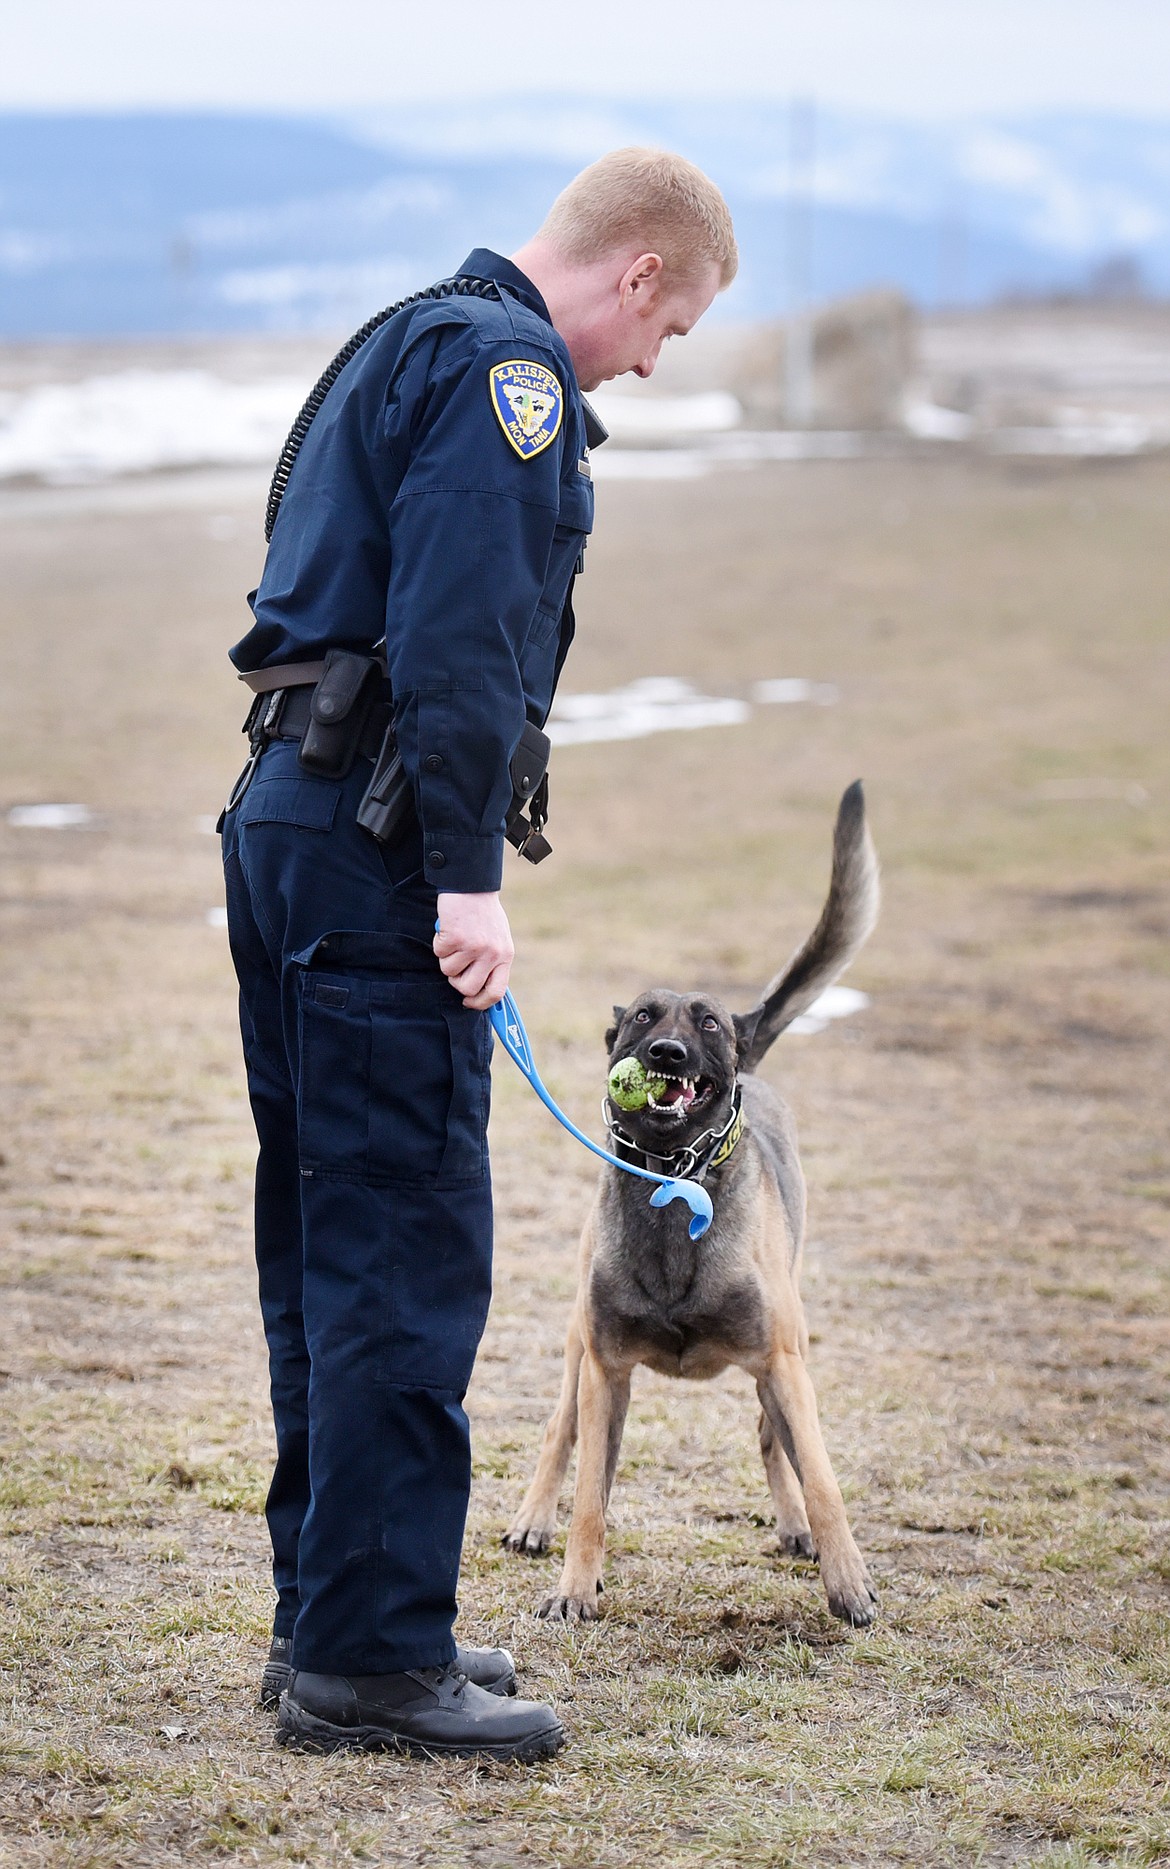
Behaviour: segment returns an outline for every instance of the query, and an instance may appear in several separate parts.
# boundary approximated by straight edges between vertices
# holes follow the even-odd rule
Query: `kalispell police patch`
[[[528,360],[512,360],[492,367],[488,375],[493,406],[509,443],[522,459],[530,459],[544,450],[555,438],[560,428],[563,412],[563,391],[555,374],[543,365]]]

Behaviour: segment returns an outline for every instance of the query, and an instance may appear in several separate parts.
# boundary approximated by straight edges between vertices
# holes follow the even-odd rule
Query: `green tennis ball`
[[[658,1099],[666,1090],[666,1081],[659,1077],[649,1077],[640,1061],[633,1056],[620,1060],[613,1068],[608,1079],[608,1095],[615,1105],[624,1111],[636,1111],[644,1108],[651,1094]]]

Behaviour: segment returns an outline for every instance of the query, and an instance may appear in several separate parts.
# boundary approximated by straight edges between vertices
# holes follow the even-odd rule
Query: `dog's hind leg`
[[[563,1569],[556,1591],[542,1602],[538,1616],[591,1621],[601,1614],[597,1596],[601,1593],[607,1505],[616,1469],[630,1394],[630,1369],[607,1369],[588,1349],[582,1357],[579,1388],[580,1435],[573,1512]]]
[[[766,1372],[757,1379],[757,1391],[764,1410],[802,1485],[806,1508],[830,1608],[835,1615],[857,1627],[870,1624],[876,1613],[877,1594],[849,1526],[842,1497],[823,1442],[812,1381],[799,1350],[775,1349]]]
[[[765,1412],[761,1409],[758,1426],[762,1457],[775,1508],[780,1551],[787,1556],[810,1559],[816,1555],[800,1482]]]
[[[522,1504],[502,1540],[505,1547],[534,1556],[542,1555],[548,1548],[555,1532],[559,1496],[577,1434],[579,1372],[583,1353],[583,1344],[578,1319],[574,1313],[566,1339],[562,1387],[557,1405],[547,1424],[536,1469]]]

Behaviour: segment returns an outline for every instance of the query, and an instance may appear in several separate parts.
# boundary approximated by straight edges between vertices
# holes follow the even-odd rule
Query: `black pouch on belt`
[[[309,705],[309,721],[300,744],[299,761],[306,770],[325,778],[342,779],[349,773],[356,756],[370,706],[376,696],[383,674],[381,665],[375,658],[333,648],[325,657],[324,671],[313,689]]]
[[[525,726],[510,765],[513,795],[506,822],[505,833],[508,839],[529,862],[538,863],[551,853],[551,847],[543,834],[547,816],[548,785],[547,772],[551,749],[550,738],[529,721]]]

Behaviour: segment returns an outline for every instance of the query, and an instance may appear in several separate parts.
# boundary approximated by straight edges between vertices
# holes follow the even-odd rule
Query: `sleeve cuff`
[[[424,830],[423,837],[425,879],[438,891],[460,893],[483,893],[499,891],[502,883],[504,839],[502,835],[477,836]]]

